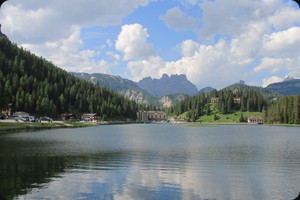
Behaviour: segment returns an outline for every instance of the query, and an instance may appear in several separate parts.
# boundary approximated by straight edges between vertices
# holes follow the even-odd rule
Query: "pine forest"
[[[0,109],[6,109],[10,103],[14,111],[23,111],[40,116],[46,115],[53,117],[57,117],[61,114],[66,112],[78,114],[87,113],[97,113],[102,119],[113,118],[129,118],[136,119],[137,104],[129,100],[118,94],[107,89],[72,76],[65,71],[55,66],[50,62],[27,51],[10,42],[5,36],[0,39]]]

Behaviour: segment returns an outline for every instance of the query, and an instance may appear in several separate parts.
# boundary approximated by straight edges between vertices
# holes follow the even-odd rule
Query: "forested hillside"
[[[12,43],[7,38],[3,37],[0,40],[0,109],[6,108],[9,103],[12,103],[14,111],[24,111],[38,115],[46,115],[55,117],[65,112],[72,112],[77,114],[90,112],[97,113],[104,118],[119,117],[136,118],[137,104],[127,99],[122,96],[111,91],[75,77],[69,74],[65,71],[56,67],[51,63],[42,58],[36,56]]]
[[[274,123],[295,124],[299,124],[300,118],[300,96],[286,96],[277,101],[272,103],[264,112],[264,116],[265,120],[269,123]]]
[[[271,97],[270,95],[263,95],[260,90],[255,87],[251,87],[249,86],[236,84],[236,85],[229,87],[219,91],[215,90],[211,92],[206,94],[202,94],[192,97],[188,98],[170,109],[170,113],[175,115],[179,115],[185,112],[188,112],[188,115],[193,122],[198,118],[204,115],[208,115],[216,111],[211,110],[211,105],[213,104],[217,111],[222,114],[228,114],[236,111],[249,112],[262,112],[263,108],[267,106],[267,103]]]

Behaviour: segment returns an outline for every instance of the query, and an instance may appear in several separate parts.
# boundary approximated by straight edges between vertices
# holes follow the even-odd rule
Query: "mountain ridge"
[[[191,96],[195,95],[199,92],[197,88],[192,82],[188,80],[185,74],[176,74],[169,76],[167,74],[163,74],[161,78],[160,79],[156,79],[151,77],[146,77],[141,80],[138,82],[138,86],[143,89],[156,96],[162,97],[163,96],[171,94],[175,94],[180,93],[185,94]]]
[[[285,80],[281,82],[273,83],[267,86],[266,88],[273,91],[283,95],[299,95],[300,93],[300,79],[296,79],[290,78],[289,79],[285,79]]]
[[[187,97],[187,95],[178,93],[179,94],[172,94],[161,97],[156,96],[143,89],[138,86],[136,82],[117,76],[100,73],[92,73],[94,74],[82,73],[70,72],[70,74],[76,77],[86,80],[95,84],[99,84],[99,86],[102,86],[108,89],[116,92],[126,97],[131,100],[133,100],[138,103],[143,104],[162,107],[169,107],[177,103]]]

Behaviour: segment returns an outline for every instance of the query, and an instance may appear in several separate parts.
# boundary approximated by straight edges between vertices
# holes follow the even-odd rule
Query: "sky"
[[[220,89],[243,79],[247,85],[264,86],[274,82],[279,82],[289,75],[295,78],[300,78],[300,10],[298,4],[290,0],[141,0],[50,0],[9,0],[1,6],[0,19],[2,30],[13,42],[34,53],[45,58],[64,70],[71,72],[102,73],[120,76],[134,81],[138,81],[145,77],[159,78],[164,74],[186,74],[187,78],[200,89],[208,86]]]

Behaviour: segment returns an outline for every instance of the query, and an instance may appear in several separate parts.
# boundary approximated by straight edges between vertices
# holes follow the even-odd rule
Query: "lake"
[[[129,125],[112,125],[71,129],[61,129],[5,134],[0,134],[0,193],[8,199],[164,199],[204,199],[208,200],[255,199],[293,199],[300,193],[300,127],[285,127],[254,125],[221,125],[204,127],[164,124],[133,124]]]

